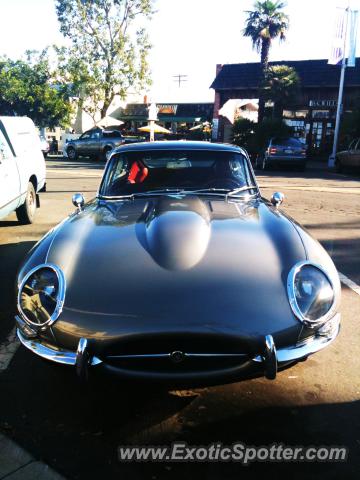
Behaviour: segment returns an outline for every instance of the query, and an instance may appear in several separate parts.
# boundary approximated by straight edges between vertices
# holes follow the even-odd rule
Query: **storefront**
[[[158,120],[157,123],[171,131],[174,135],[182,132],[186,132],[193,127],[204,122],[211,122],[213,117],[213,103],[177,103],[166,104],[156,103]],[[142,104],[129,104],[124,108],[120,108],[111,114],[113,117],[124,122],[124,128],[131,133],[136,133],[138,128],[148,123],[148,105],[144,103]]]
[[[310,154],[328,154],[331,150],[334,132],[340,71],[339,67],[327,64],[327,60],[309,60],[305,61],[285,61],[272,63],[278,65],[286,65],[295,69],[300,77],[300,93],[298,97],[297,104],[284,110],[283,117],[286,122],[294,128],[295,135],[306,143]],[[218,125],[217,140],[223,141],[225,121],[219,113],[222,107],[229,99],[258,98],[258,87],[261,72],[259,63],[243,63],[245,64],[218,65],[216,78],[211,86],[215,91],[214,119]],[[360,59],[356,59],[356,67],[347,69],[345,78],[344,101],[344,110],[349,112],[360,97]]]

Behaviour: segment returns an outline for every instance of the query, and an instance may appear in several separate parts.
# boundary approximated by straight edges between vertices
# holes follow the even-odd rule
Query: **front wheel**
[[[77,154],[74,148],[73,147],[69,147],[67,150],[67,155],[70,160],[76,160],[77,158]]]
[[[335,169],[337,173],[341,173],[343,170],[343,166],[338,158],[337,158],[335,162]]]
[[[261,156],[257,158],[256,164],[256,168],[259,170],[263,170],[263,171],[267,169],[267,166],[265,156]]]
[[[36,194],[34,186],[31,182],[29,182],[26,197],[24,204],[16,209],[16,213],[18,220],[21,224],[30,224],[34,222],[36,211]]]

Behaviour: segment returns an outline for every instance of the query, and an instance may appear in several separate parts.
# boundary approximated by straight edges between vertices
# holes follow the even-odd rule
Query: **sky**
[[[149,60],[152,72],[153,85],[149,94],[155,102],[197,102],[212,101],[215,93],[209,88],[215,76],[216,63],[256,62],[260,57],[252,48],[250,39],[242,37],[242,31],[246,16],[245,11],[252,8],[254,0],[155,0],[156,12],[148,27],[151,42],[153,46]],[[287,0],[286,12],[290,18],[290,29],[285,43],[274,41],[271,49],[270,60],[285,60],[329,58],[336,8],[349,6],[360,11],[360,0]],[[20,58],[26,49],[40,50],[50,44],[63,44],[64,40],[60,33],[55,11],[54,0],[0,0],[0,55],[6,55],[12,58]],[[179,88],[173,76],[178,74],[187,75],[187,81]],[[357,55],[360,56],[360,39],[357,48]]]

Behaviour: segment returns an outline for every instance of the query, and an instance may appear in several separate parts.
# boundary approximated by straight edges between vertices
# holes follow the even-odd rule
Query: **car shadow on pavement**
[[[205,478],[209,480],[249,478],[257,478],[261,475],[269,476],[290,475],[294,479],[310,478],[314,479],[357,478],[360,465],[358,434],[360,427],[360,402],[332,404],[297,405],[291,393],[275,383],[259,379],[228,386],[202,389],[188,392],[184,395],[149,385],[129,385],[115,379],[83,385],[79,383],[73,368],[51,364],[20,348],[9,369],[0,376],[0,389],[7,394],[0,396],[0,429],[36,457],[41,459],[69,479],[164,479]],[[192,445],[207,445],[220,442],[227,445],[240,441],[248,445],[270,445],[274,443],[289,445],[343,446],[349,449],[349,460],[344,463],[255,463],[247,467],[235,462],[219,463],[120,463],[117,458],[117,447],[128,445],[167,445],[180,440]]]
[[[0,342],[3,340],[14,325],[14,316],[16,307],[15,292],[15,287],[16,275],[22,261],[30,249],[35,245],[36,241],[26,241],[17,243],[5,244],[0,245]],[[14,223],[12,222],[0,222],[0,225],[7,224]]]
[[[48,168],[54,169],[62,169],[60,170],[69,169],[86,169],[103,170],[106,162],[102,160],[98,160],[84,159],[74,161],[64,158],[62,159],[58,159],[54,160],[54,164],[50,161],[46,162]]]
[[[2,220],[0,222],[0,229],[6,227],[15,227],[19,225],[19,222],[16,220],[12,221]]]

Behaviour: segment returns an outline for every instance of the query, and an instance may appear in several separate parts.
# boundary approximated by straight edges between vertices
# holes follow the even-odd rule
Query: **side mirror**
[[[272,195],[271,199],[271,203],[277,208],[282,204],[285,198],[284,194],[280,192],[276,192]]]
[[[81,211],[85,203],[83,195],[80,193],[75,193],[72,198],[72,202],[75,207],[77,207],[78,211]]]

